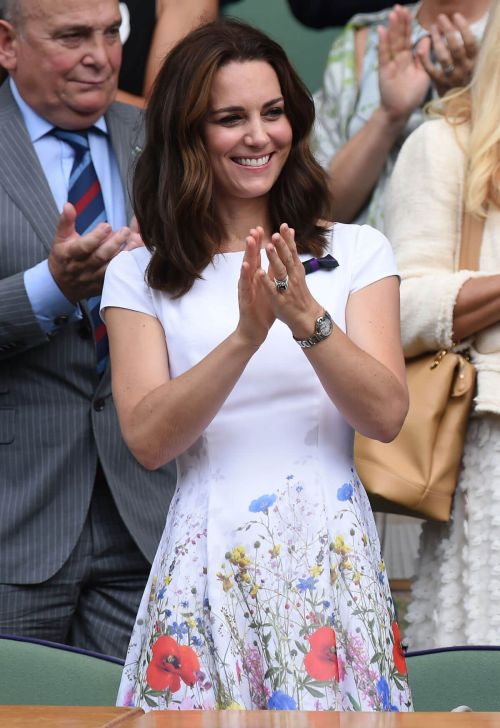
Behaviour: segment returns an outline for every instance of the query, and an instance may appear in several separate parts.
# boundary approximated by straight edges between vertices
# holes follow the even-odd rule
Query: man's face
[[[70,130],[91,126],[108,108],[114,99],[121,60],[121,46],[119,34],[121,19],[117,0],[22,0],[23,20],[20,27],[13,29],[10,44],[10,54],[8,64],[3,63],[7,68],[24,100],[41,116],[56,125]]]

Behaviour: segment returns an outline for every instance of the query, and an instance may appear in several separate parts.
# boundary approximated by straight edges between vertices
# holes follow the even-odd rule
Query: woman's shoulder
[[[443,117],[438,116],[428,118],[413,131],[408,137],[404,143],[401,152],[408,154],[410,151],[417,155],[423,153],[435,153],[441,156],[444,154],[458,154],[460,151],[460,145],[467,139],[467,125],[463,124],[452,124]]]
[[[130,277],[137,277],[138,274],[144,277],[145,272],[151,258],[151,252],[144,246],[142,245],[132,250],[124,250],[117,254],[110,262],[107,269],[106,274]]]
[[[369,260],[374,261],[378,259],[385,260],[392,257],[392,248],[386,236],[376,228],[366,224],[360,224],[332,222],[328,223],[327,252],[331,254],[341,263],[350,268],[360,265],[362,261]]]
[[[384,234],[377,229],[367,224],[344,223],[321,221],[320,225],[326,228],[327,234],[328,247],[343,247],[348,249],[359,243],[370,245],[383,245],[388,242]]]

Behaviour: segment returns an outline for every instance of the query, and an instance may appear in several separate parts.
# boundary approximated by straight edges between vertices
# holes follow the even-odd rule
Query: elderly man
[[[121,437],[111,394],[106,332],[98,316],[99,298],[106,264],[120,249],[140,245],[140,238],[125,225],[132,215],[126,188],[130,158],[137,150],[138,110],[114,102],[121,56],[119,29],[121,19],[117,0],[0,0],[0,64],[9,74],[0,91],[0,632],[40,637],[122,657],[161,533],[175,478],[172,466],[157,473],[147,472],[132,458]]]

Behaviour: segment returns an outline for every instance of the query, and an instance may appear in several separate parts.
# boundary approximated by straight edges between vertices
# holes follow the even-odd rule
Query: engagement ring
[[[274,278],[274,281],[277,291],[280,292],[286,291],[288,288],[288,274],[286,274],[284,278],[280,279]]]

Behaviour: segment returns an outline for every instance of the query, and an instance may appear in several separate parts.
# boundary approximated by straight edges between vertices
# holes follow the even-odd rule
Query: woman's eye
[[[241,118],[241,117],[235,114],[233,114],[221,118],[220,120],[219,118],[219,123],[226,126],[230,126],[235,124],[239,122]]]
[[[271,107],[265,114],[271,117],[278,117],[284,114],[285,112],[284,108],[280,107]]]

